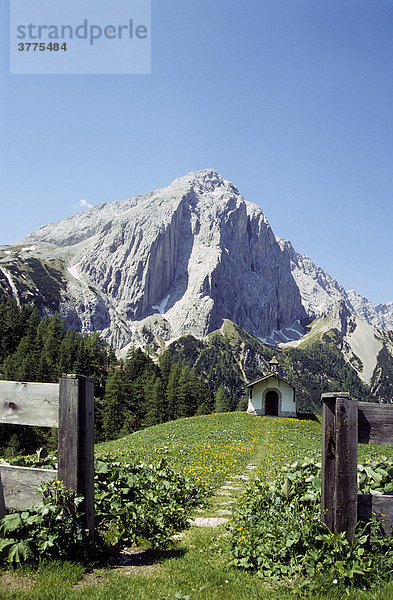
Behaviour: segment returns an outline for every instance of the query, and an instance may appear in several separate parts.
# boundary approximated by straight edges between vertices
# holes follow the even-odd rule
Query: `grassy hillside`
[[[113,441],[97,444],[95,451],[96,458],[110,457],[127,463],[132,460],[155,464],[163,457],[171,467],[185,474],[203,481],[214,489],[229,477],[242,473],[246,465],[257,457],[259,465],[258,474],[263,474],[270,478],[284,465],[310,457],[320,459],[321,451],[322,428],[319,420],[258,417],[241,412],[217,413],[178,420],[154,426]],[[359,461],[377,460],[381,455],[393,459],[393,447],[361,444],[359,448]]]
[[[229,477],[243,472],[244,468],[259,451],[261,446],[265,449],[265,461],[260,467],[264,469],[276,468],[284,462],[295,460],[319,449],[321,434],[320,424],[316,421],[288,419],[278,419],[272,420],[266,417],[257,417],[239,412],[232,413],[218,413],[178,420],[154,426],[117,440],[100,444],[96,448],[96,457],[115,457],[126,462],[132,460],[156,463],[159,458],[165,458],[169,465],[182,472],[203,481],[208,485],[216,487]]]

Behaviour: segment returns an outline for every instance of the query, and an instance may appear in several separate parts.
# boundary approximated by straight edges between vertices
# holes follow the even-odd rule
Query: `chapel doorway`
[[[266,394],[265,401],[265,415],[272,416],[278,416],[278,411],[279,399],[277,391],[273,390],[269,390]]]

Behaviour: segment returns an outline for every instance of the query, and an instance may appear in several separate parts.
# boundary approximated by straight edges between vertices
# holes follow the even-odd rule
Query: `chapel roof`
[[[253,386],[254,385],[271,377],[274,377],[283,381],[292,387],[297,390],[299,390],[299,388],[298,387],[294,385],[284,377],[275,371],[271,371],[266,375],[251,382],[244,386],[244,388],[248,388]]]

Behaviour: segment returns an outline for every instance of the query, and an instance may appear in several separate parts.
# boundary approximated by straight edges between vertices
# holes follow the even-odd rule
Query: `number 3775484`
[[[34,43],[30,42],[28,43],[18,43],[18,51],[22,52],[25,51],[67,51],[67,47],[66,42],[61,43],[63,44],[55,43]]]

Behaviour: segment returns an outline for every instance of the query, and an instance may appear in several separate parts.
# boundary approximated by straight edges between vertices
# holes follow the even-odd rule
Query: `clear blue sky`
[[[13,243],[38,227],[81,210],[81,199],[92,205],[122,199],[167,185],[175,178],[197,169],[214,168],[235,184],[246,199],[260,205],[276,234],[291,240],[297,250],[307,254],[348,289],[352,287],[375,303],[393,301],[392,255],[393,251],[393,5],[392,0],[152,0],[152,75],[9,75],[7,43],[7,1],[0,0],[1,10],[1,218],[0,243]]]

